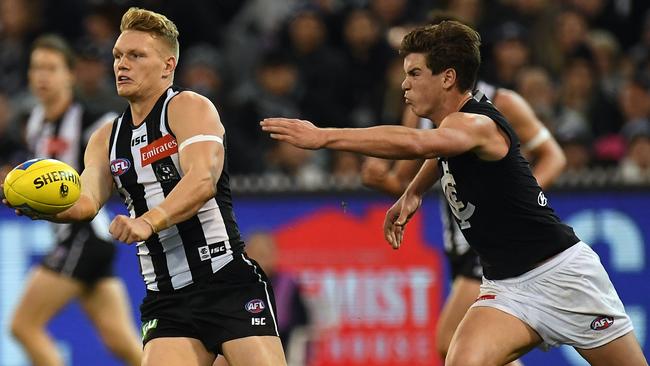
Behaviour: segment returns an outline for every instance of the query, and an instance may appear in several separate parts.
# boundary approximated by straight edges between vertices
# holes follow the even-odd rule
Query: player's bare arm
[[[388,210],[385,219],[383,228],[386,241],[396,250],[400,247],[402,241],[405,226],[421,205],[423,195],[428,191],[439,178],[439,172],[437,159],[430,159],[425,161],[421,168],[397,202]]]
[[[90,221],[96,216],[100,209],[110,198],[113,186],[113,180],[110,171],[110,165],[108,159],[108,145],[113,122],[103,124],[97,131],[92,134],[85,151],[84,158],[84,169],[80,177],[82,190],[79,200],[71,208],[56,215],[53,221],[60,222],[85,221]]]
[[[84,170],[80,176],[81,184],[81,193],[79,198],[73,206],[66,210],[55,215],[45,215],[41,214],[31,215],[30,218],[35,219],[43,219],[58,223],[65,223],[83,221],[90,221],[96,216],[102,206],[107,202],[110,197],[112,189],[112,178],[109,170],[108,155],[108,141],[112,126],[112,122],[107,122],[92,134],[84,154]],[[26,214],[20,210],[16,209],[16,214],[20,216]],[[3,199],[5,205],[10,206],[7,201]]]
[[[522,150],[529,155],[534,163],[533,170],[533,174],[542,188],[546,190],[559,175],[560,175],[566,164],[566,159],[560,147],[549,132],[535,114],[531,107],[520,95],[513,91],[505,89],[498,89],[498,98],[495,98],[495,105],[509,121],[522,142]]]
[[[141,216],[135,219],[131,219],[125,216],[118,216],[111,225],[111,232],[117,240],[129,243],[148,239],[151,235],[194,216],[207,200],[215,196],[217,183],[223,167],[224,155],[223,145],[217,141],[223,138],[225,131],[215,107],[208,99],[193,92],[183,92],[170,101],[169,108],[169,122],[171,130],[175,134],[179,148],[179,160],[184,176],[160,205],[152,208]],[[193,141],[197,143],[184,144]]]
[[[421,167],[424,161],[422,159],[402,160],[395,161],[392,166],[390,161],[378,158],[368,157],[364,162],[361,171],[361,177],[362,183],[366,186],[397,197],[401,195],[410,181],[417,173]],[[410,108],[405,108],[402,120],[402,126],[416,129],[419,118]]]
[[[474,149],[479,157],[489,160],[497,160],[505,155],[507,148],[501,150],[501,157],[496,157],[499,153],[491,142],[498,142],[498,133],[505,140],[504,134],[499,133],[495,123],[486,117],[472,114],[452,113],[445,118],[438,129],[421,130],[400,126],[383,126],[355,129],[318,128],[308,121],[282,118],[268,118],[261,122],[263,130],[269,132],[272,138],[306,149],[316,149],[325,148],[359,153],[370,156],[392,159],[413,159],[422,158],[426,159],[442,156],[455,156]]]

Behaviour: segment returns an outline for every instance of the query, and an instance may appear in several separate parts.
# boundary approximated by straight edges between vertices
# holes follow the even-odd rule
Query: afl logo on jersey
[[[542,207],[547,205],[547,199],[544,194],[544,193],[540,191],[540,192],[537,199],[539,205],[542,206]]]
[[[110,166],[110,167],[112,175],[116,177],[121,175],[125,173],[130,168],[131,164],[129,160],[121,158],[111,161]]]
[[[255,314],[262,312],[265,308],[265,304],[263,300],[257,299],[255,299],[250,301],[245,305],[245,309],[249,312]]]
[[[595,319],[591,322],[590,329],[598,331],[603,330],[609,328],[614,322],[614,318],[610,316],[600,316]]]

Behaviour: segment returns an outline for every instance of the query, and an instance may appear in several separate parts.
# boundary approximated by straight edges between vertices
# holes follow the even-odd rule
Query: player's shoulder
[[[492,124],[493,120],[488,116],[483,114],[470,112],[454,112],[445,117],[441,123],[441,127],[449,127],[466,129],[470,129],[483,128],[488,124]]]
[[[175,108],[188,109],[200,107],[209,107],[214,108],[213,103],[206,97],[200,94],[193,91],[187,90],[182,90],[170,100],[169,105],[170,108]]]

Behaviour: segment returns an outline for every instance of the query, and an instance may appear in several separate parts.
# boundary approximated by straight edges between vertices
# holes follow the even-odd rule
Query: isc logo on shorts
[[[226,253],[227,249],[223,241],[218,243],[211,244],[204,246],[198,247],[199,257],[201,261],[210,260],[210,259],[221,255]]]
[[[245,305],[245,310],[251,313],[256,314],[262,312],[265,308],[265,302],[259,299],[254,299],[250,301]]]
[[[606,329],[610,327],[614,322],[614,321],[613,317],[609,316],[600,316],[595,319],[591,322],[590,328],[597,331]]]

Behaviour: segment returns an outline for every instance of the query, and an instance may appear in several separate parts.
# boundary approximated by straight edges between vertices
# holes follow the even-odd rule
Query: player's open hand
[[[410,219],[421,205],[421,197],[411,194],[410,195],[407,190],[400,198],[387,212],[384,223],[384,235],[386,240],[394,249],[398,249],[402,243],[405,227]]]
[[[153,230],[151,226],[142,219],[140,218],[133,219],[124,215],[117,215],[113,220],[109,228],[109,231],[113,238],[119,241],[129,244],[146,240],[153,234]]]
[[[321,149],[325,144],[325,137],[322,129],[315,126],[310,122],[305,120],[281,118],[267,118],[260,122],[263,131],[270,133],[270,137],[274,139],[287,142],[295,146],[305,149]]]

